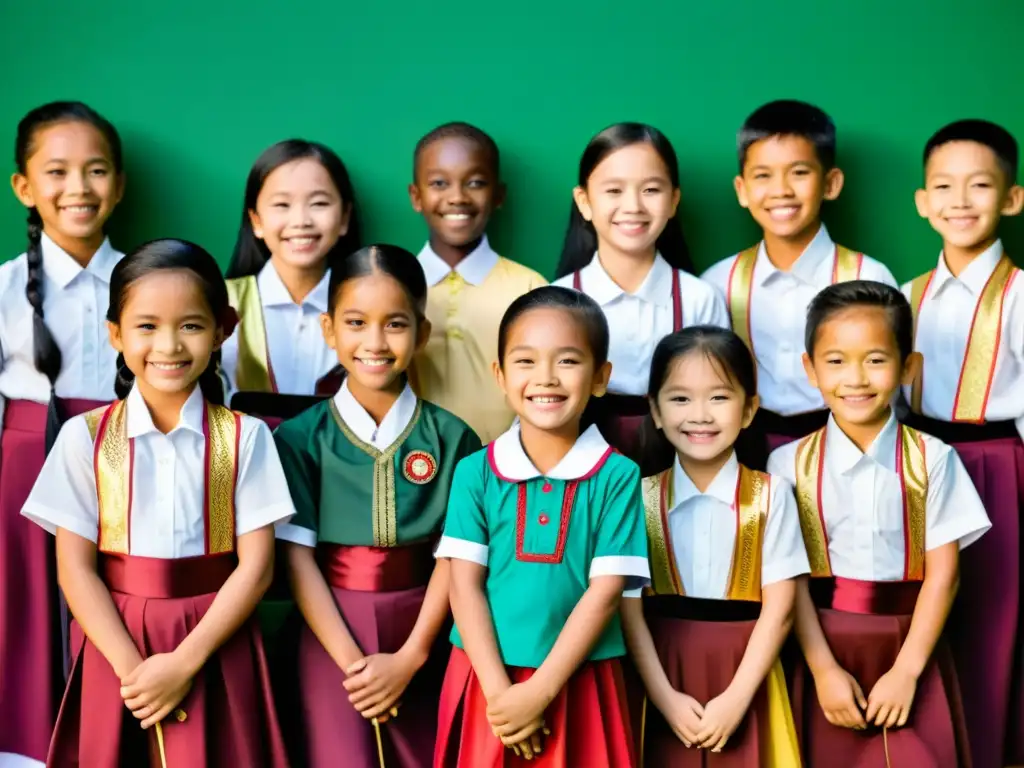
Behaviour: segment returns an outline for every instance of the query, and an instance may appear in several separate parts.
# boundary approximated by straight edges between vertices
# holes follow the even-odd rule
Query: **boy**
[[[820,109],[804,102],[785,100],[765,104],[747,118],[738,135],[739,169],[734,185],[740,206],[747,209],[764,232],[761,243],[714,265],[702,276],[725,294],[734,329],[748,344],[757,358],[760,405],[754,427],[767,436],[770,450],[822,427],[827,417],[820,394],[805,381],[800,360],[807,306],[819,290],[833,283],[860,278],[898,285],[889,270],[877,261],[834,244],[820,217],[822,202],[838,198],[844,183],[843,171],[835,165],[836,131],[832,120]]]
[[[485,445],[508,429],[514,417],[495,381],[490,367],[497,356],[498,327],[505,310],[518,296],[547,283],[541,275],[494,252],[485,234],[491,214],[504,202],[505,186],[500,180],[499,150],[491,137],[474,126],[459,122],[444,124],[420,139],[414,153],[414,181],[408,186],[412,207],[426,219],[430,239],[418,256],[429,286],[426,314],[432,325],[431,336],[423,352],[416,359],[412,379],[418,395],[458,415],[473,428]]]
[[[942,250],[936,268],[902,286],[916,316],[915,350],[924,357],[923,375],[904,391],[913,411],[910,422],[952,444],[968,468],[992,518],[995,532],[964,559],[961,591],[951,639],[962,682],[975,768],[1024,764],[1024,694],[1019,617],[1021,543],[1020,522],[1024,483],[1024,282],[1004,250],[997,231],[1001,217],[1018,214],[1024,204],[1024,190],[1016,184],[1018,145],[1005,129],[983,120],[961,120],[940,129],[926,144],[924,155],[925,186],[915,194],[918,211],[942,237]]]
[[[818,389],[831,413],[823,429],[773,452],[767,468],[793,483],[812,575],[798,585],[794,628],[804,655],[793,676],[794,710],[808,766],[834,765],[838,754],[846,765],[901,765],[930,768],[967,765],[966,742],[951,659],[940,638],[957,589],[959,551],[979,538],[990,526],[984,507],[955,451],[938,439],[899,424],[890,405],[901,384],[911,380],[919,368],[920,356],[912,350],[912,319],[909,304],[897,289],[875,282],[853,281],[826,287],[809,305],[803,362],[810,384]]]

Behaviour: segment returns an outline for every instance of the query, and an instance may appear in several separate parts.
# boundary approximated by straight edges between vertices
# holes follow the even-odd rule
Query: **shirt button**
[[[550,493],[553,488],[553,487],[549,482],[545,482],[543,486],[542,487],[542,492],[545,493]]]
[[[541,513],[538,518],[538,522],[542,525],[547,525],[550,520],[549,516],[545,513]]]

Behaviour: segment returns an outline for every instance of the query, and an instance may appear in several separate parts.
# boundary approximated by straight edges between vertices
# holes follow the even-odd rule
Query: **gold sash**
[[[926,512],[928,482],[924,442],[920,432],[901,424],[898,428],[895,463],[901,485],[903,498],[905,543],[905,558],[904,581],[919,581],[924,579]],[[810,563],[812,577],[826,577],[832,574],[822,500],[821,486],[824,474],[826,427],[800,440],[796,454],[796,496],[802,532]]]
[[[134,454],[134,440],[127,436],[127,405],[122,400],[86,414],[86,422],[94,443],[94,467],[96,479],[99,523],[98,549],[106,553],[130,554],[130,535]],[[205,553],[212,554],[234,551],[235,534],[235,494],[241,426],[241,416],[224,407],[206,403],[204,415],[205,455]]]
[[[761,567],[764,526],[770,503],[770,483],[768,474],[754,471],[740,465],[736,489],[737,533],[726,600],[761,601]],[[652,580],[651,593],[685,595],[685,589],[677,569],[668,526],[668,513],[672,506],[672,467],[660,474],[643,479],[643,491]]]
[[[237,391],[256,392],[276,392],[277,390],[270,363],[269,352],[262,304],[255,275],[227,280],[229,300],[239,315],[238,333],[238,356],[235,374]]]
[[[957,422],[983,423],[997,362],[1002,323],[1002,311],[1004,299],[1013,280],[1019,271],[1005,253],[999,261],[985,285],[975,309],[953,406],[952,421]],[[915,340],[921,308],[935,272],[931,270],[911,282],[911,306],[913,311]],[[923,369],[912,384],[911,407],[914,412],[922,413]]]
[[[752,336],[750,324],[750,305],[752,297],[753,277],[759,245],[756,245],[741,252],[734,263],[727,283],[727,298],[733,329],[745,342],[753,352]],[[832,275],[832,284],[859,279],[864,255],[839,245],[835,245]]]

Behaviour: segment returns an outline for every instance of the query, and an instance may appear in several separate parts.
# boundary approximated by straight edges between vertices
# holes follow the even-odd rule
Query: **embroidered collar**
[[[435,253],[428,242],[419,253],[418,258],[424,271],[428,286],[436,285],[454,271],[468,283],[475,286],[480,285],[500,260],[498,255],[490,246],[486,234],[478,246],[452,269],[443,259]]]
[[[937,295],[949,282],[958,281],[966,287],[976,297],[980,296],[1004,252],[1001,240],[998,240],[991,246],[972,260],[964,269],[958,277],[953,276],[946,263],[944,254],[940,254],[937,267],[932,280],[933,284],[932,295]]]
[[[408,383],[386,414],[379,426],[352,394],[346,379],[334,397],[334,402],[341,417],[358,439],[380,450],[386,449],[403,434],[416,412],[417,397]]]
[[[736,497],[736,488],[739,471],[739,463],[734,451],[730,457],[703,494],[697,488],[683,469],[678,459],[674,462],[672,476],[673,488],[672,499],[673,507],[669,512],[675,511],[688,501],[699,496],[709,496],[721,502],[730,508],[734,506]]]
[[[590,263],[580,271],[581,290],[603,306],[624,295],[631,295],[646,302],[663,307],[672,308],[672,268],[659,253],[655,253],[655,258],[650,270],[642,283],[635,293],[628,294],[609,276],[596,253]]]
[[[866,459],[895,472],[895,454],[898,423],[894,415],[891,411],[889,419],[867,450],[862,452],[838,426],[831,415],[828,420],[825,447],[826,462],[842,473],[850,471],[860,462]]]
[[[769,260],[763,239],[758,248],[755,275],[758,284],[763,285],[776,274],[790,274],[811,287],[826,286],[831,283],[832,267],[835,251],[835,245],[823,223],[812,240],[787,272],[780,270]]]
[[[133,438],[159,431],[154,424],[148,407],[137,386],[133,386],[126,399],[126,405],[127,417],[126,428],[128,438]],[[201,388],[197,385],[182,406],[179,417],[179,422],[171,432],[181,429],[188,429],[202,436],[204,434],[203,423],[205,411],[205,400],[202,394]]]
[[[62,249],[47,235],[43,233],[40,240],[42,252],[44,272],[61,290],[82,273],[88,273],[108,284],[113,269],[123,256],[111,246],[109,239],[105,239],[99,248],[84,268],[71,256]]]
[[[582,433],[570,450],[546,476],[551,479],[562,480],[584,480],[596,474],[613,451],[596,426],[592,426]],[[500,478],[509,482],[521,482],[541,477],[541,473],[535,467],[523,448],[520,437],[520,428],[517,423],[488,446],[488,456],[492,469]]]
[[[293,306],[295,303],[282,280],[272,261],[268,261],[260,271],[257,278],[257,285],[262,305],[266,307],[279,306]],[[304,306],[308,305],[320,313],[327,312],[330,271],[328,270],[317,284],[300,303]]]

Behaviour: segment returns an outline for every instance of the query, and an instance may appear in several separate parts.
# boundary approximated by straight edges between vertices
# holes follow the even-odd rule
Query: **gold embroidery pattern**
[[[729,278],[727,296],[732,325],[736,334],[740,336],[749,348],[753,349],[749,323],[749,305],[754,269],[759,245],[755,245],[738,254]]]
[[[235,545],[235,492],[237,477],[238,447],[240,436],[240,418],[228,408],[207,403],[205,416],[207,429],[206,451],[207,455],[206,478],[206,518],[208,545],[208,554],[232,552]]]
[[[125,401],[121,400],[109,406],[103,420],[99,425],[94,451],[94,457],[97,486],[99,525],[98,550],[109,553],[129,554],[129,522],[132,474],[132,446],[127,435],[126,414],[127,410]]]
[[[238,333],[238,357],[235,374],[236,384],[239,391],[263,392],[275,392],[270,370],[269,355],[262,304],[255,275],[227,280],[230,304],[237,310],[240,320],[236,333]]]
[[[741,465],[739,469],[736,499],[738,526],[727,598],[731,600],[761,601],[761,569],[764,523],[767,517],[770,500],[770,486],[769,475],[751,470]]]
[[[834,259],[832,280],[833,284],[851,281],[859,279],[863,258],[862,254],[836,244]]]
[[[99,426],[102,421],[103,416],[110,406],[102,406],[85,413],[84,416],[91,441],[95,442]]]
[[[917,331],[921,307],[928,288],[936,270],[932,270],[915,278],[911,283],[911,294],[910,301],[913,317],[913,330],[916,348]],[[911,409],[916,413],[921,413],[923,388],[923,365],[912,383],[911,400]]]
[[[672,467],[660,474],[643,479],[642,484],[652,578],[651,591],[655,594],[681,595],[685,593],[673,559],[673,554],[669,551],[668,542],[662,515],[664,510],[671,508]]]
[[[419,421],[422,409],[422,401],[418,400],[413,416],[404,431],[384,452],[358,438],[346,424],[332,397],[329,403],[329,409],[338,427],[347,440],[374,459],[372,516],[374,541],[376,546],[393,547],[398,544],[398,533],[396,491],[396,476],[395,457]]]
[[[925,560],[926,506],[928,486],[925,446],[921,434],[915,430],[901,425],[899,437],[901,465],[897,470],[902,482],[905,510],[906,564],[904,578],[911,581],[924,580]]]
[[[811,567],[811,577],[831,576],[831,571],[827,540],[822,521],[818,491],[819,474],[821,470],[826,429],[822,428],[801,440],[796,451],[796,497],[802,532]]]

